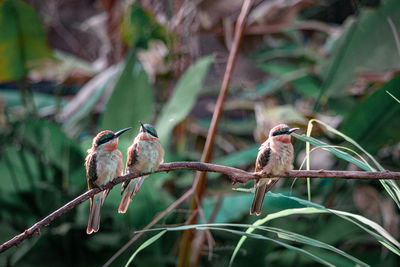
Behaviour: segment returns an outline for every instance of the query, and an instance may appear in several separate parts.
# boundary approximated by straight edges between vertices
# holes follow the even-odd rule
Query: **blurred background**
[[[84,158],[93,138],[100,130],[134,127],[120,138],[119,147],[125,159],[126,150],[139,130],[138,121],[154,124],[166,153],[165,161],[199,161],[202,152],[232,43],[235,24],[242,5],[242,0],[154,0],[132,1],[100,0],[0,0],[0,243],[4,242],[87,190]],[[318,119],[354,139],[386,169],[400,171],[400,103],[396,102],[400,95],[400,0],[255,0],[247,22],[215,143],[212,162],[253,171],[259,145],[265,140],[270,128],[280,122],[301,128],[300,133],[305,133],[309,119]],[[84,202],[43,229],[41,234],[0,255],[0,266],[98,266],[103,264],[133,236],[133,231],[141,229],[191,187],[195,173],[191,171],[176,171],[149,176],[125,215],[116,213],[121,197],[118,185],[112,190],[103,207],[100,232],[89,236],[85,232],[89,211],[89,201]],[[385,248],[359,227],[333,215],[298,215],[275,220],[268,224],[308,236],[336,247],[373,266],[397,266],[399,257]],[[313,202],[332,208],[362,215],[380,224],[396,239],[399,235],[399,214],[395,203],[378,182],[324,179],[311,181],[310,190]],[[231,190],[240,187],[252,188],[253,183],[232,186],[228,178],[215,173],[209,175],[202,206],[206,220],[218,223],[253,223],[257,218],[248,214],[253,194]],[[310,258],[271,242],[249,238],[239,251],[232,266],[256,266],[319,265]],[[170,232],[136,256],[133,266],[176,266],[182,231]],[[208,246],[202,248],[199,266],[226,266],[239,239],[237,235],[221,232],[211,232],[215,241],[211,261],[207,258]],[[324,150],[315,150],[310,155],[311,169],[359,170],[358,166],[349,163]],[[302,180],[281,180],[274,188],[273,192],[307,199],[307,183]],[[157,227],[185,224],[189,216],[190,201],[186,201],[158,223]],[[266,196],[264,214],[300,207],[298,203],[286,198]],[[326,128],[315,125],[311,135],[326,143],[354,148]],[[335,254],[305,245],[296,245],[339,266],[354,266],[350,261]],[[115,260],[112,266],[121,266],[140,245],[154,234],[144,235]],[[304,141],[293,139],[296,154],[294,168],[299,169],[306,154]]]

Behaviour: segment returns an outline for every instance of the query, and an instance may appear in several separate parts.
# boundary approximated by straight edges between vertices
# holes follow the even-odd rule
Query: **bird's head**
[[[156,131],[154,127],[150,124],[142,124],[142,122],[139,122],[141,125],[140,129],[139,134],[143,134],[147,139],[158,138],[157,132]]]
[[[291,133],[299,129],[300,128],[291,128],[291,129],[285,124],[279,124],[271,129],[269,134],[269,138],[275,141],[277,141],[285,143],[290,143],[291,139]]]
[[[131,129],[131,127],[120,130],[115,133],[113,131],[107,130],[101,132],[97,134],[95,138],[93,139],[92,148],[97,149],[105,149],[109,151],[111,151],[117,148],[118,142],[118,137],[125,132]]]

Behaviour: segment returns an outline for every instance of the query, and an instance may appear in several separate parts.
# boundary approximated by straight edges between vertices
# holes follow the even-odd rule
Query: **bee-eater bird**
[[[87,180],[89,190],[96,187],[100,188],[117,177],[122,175],[123,165],[122,154],[117,148],[119,136],[132,128],[125,128],[115,133],[109,130],[103,131],[97,134],[92,143],[92,147],[87,150],[87,155],[85,163]],[[87,230],[87,234],[90,234],[99,230],[100,224],[100,214],[101,208],[110,190],[108,189],[91,197],[90,202],[90,212]]]
[[[292,169],[292,165],[294,153],[290,134],[300,128],[294,128],[290,129],[286,124],[279,124],[270,130],[269,138],[260,146],[255,166],[255,171],[257,172],[262,170],[271,174],[282,174]],[[250,214],[256,213],[257,216],[260,215],[265,195],[273,186],[277,182],[279,178],[263,178],[255,183],[256,190],[253,202],[250,210]]]
[[[164,152],[157,135],[155,128],[149,124],[144,125],[140,122],[141,125],[139,133],[134,140],[127,152],[127,161],[125,171],[126,174],[131,173],[140,174],[138,173],[151,172],[157,170],[160,164],[163,162]],[[144,180],[148,176],[143,176],[123,183],[121,190],[121,194],[123,195],[118,211],[120,213],[125,213],[127,210],[132,198],[139,190]]]

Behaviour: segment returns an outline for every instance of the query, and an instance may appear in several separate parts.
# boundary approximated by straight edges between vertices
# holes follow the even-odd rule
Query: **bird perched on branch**
[[[269,138],[260,146],[256,162],[255,169],[256,172],[263,170],[267,173],[276,174],[282,174],[292,169],[292,165],[294,153],[290,134],[300,128],[294,128],[290,129],[286,124],[279,124],[270,130]],[[260,215],[265,195],[273,186],[277,182],[279,178],[263,178],[255,183],[256,190],[253,202],[250,210],[250,214],[256,213],[257,216]]]
[[[125,128],[115,133],[109,130],[103,131],[97,134],[92,143],[92,147],[87,152],[88,154],[85,163],[88,188],[91,189],[96,187],[100,188],[117,177],[122,175],[123,165],[122,154],[117,148],[119,136],[132,128]],[[87,234],[90,234],[99,230],[100,224],[100,214],[101,208],[109,192],[109,188],[95,195],[90,200],[90,212],[87,230]]]
[[[126,174],[131,173],[140,174],[138,173],[151,172],[157,170],[160,164],[163,162],[164,152],[157,135],[155,128],[149,124],[144,125],[140,122],[141,125],[139,133],[134,140],[132,144],[128,149],[127,154],[127,161],[125,171]],[[118,211],[120,213],[125,213],[127,210],[132,198],[139,190],[144,180],[147,176],[136,178],[130,181],[125,181],[122,186],[121,191],[123,195]]]

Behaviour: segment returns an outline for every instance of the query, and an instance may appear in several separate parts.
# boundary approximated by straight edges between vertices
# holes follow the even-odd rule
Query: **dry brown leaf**
[[[377,190],[370,186],[356,186],[353,192],[353,197],[355,205],[361,213],[366,215],[370,218],[377,222],[381,222],[380,214],[380,210],[382,206],[382,201],[380,196]]]

